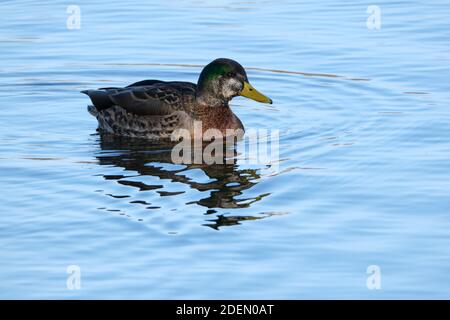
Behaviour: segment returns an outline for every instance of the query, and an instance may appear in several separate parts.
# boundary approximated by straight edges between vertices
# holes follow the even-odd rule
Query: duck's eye
[[[231,78],[235,76],[235,73],[233,72],[229,72],[228,71],[227,76]]]

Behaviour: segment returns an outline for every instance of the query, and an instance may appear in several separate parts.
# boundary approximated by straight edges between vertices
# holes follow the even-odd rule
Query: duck
[[[144,138],[154,140],[162,140],[173,139],[173,133],[182,130],[193,138],[199,123],[202,133],[210,129],[218,130],[224,137],[239,132],[244,132],[243,122],[234,114],[229,105],[230,101],[237,96],[242,96],[263,103],[272,104],[272,100],[257,90],[250,84],[244,67],[233,59],[221,58],[212,61],[203,68],[196,83],[177,81],[145,80],[133,83],[125,87],[111,87],[80,91],[90,98],[92,105],[88,105],[88,112],[98,120],[98,133],[118,136]]]

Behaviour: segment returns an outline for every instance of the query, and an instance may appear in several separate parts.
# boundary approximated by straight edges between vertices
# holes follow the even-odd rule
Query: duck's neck
[[[225,99],[216,95],[210,94],[206,92],[202,91],[199,91],[196,96],[196,101],[197,105],[205,107],[228,107],[228,100]]]
[[[214,129],[221,130],[225,136],[227,129],[243,129],[242,123],[233,113],[229,106],[229,102],[232,98],[224,98],[214,87],[208,86],[199,86],[195,99],[196,101],[194,111],[196,120],[202,121],[203,130]]]

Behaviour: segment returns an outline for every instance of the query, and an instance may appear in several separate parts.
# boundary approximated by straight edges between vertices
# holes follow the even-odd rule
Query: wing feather
[[[189,94],[191,95],[195,94],[195,84],[187,82],[165,82],[157,80],[144,80],[123,88],[103,88],[96,90],[86,90],[82,92],[88,95],[96,108],[100,111],[111,107],[117,105],[123,108],[129,112],[138,115],[153,115],[157,116],[168,115],[178,110],[183,110],[183,95]]]

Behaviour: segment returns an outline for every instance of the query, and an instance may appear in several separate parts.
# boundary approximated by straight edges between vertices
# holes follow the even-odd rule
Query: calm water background
[[[450,6],[448,1],[350,1],[203,1],[189,0],[130,2],[78,1],[2,1],[0,5],[0,188],[0,298],[446,298],[450,298],[450,112],[449,108],[450,44]],[[231,106],[248,128],[280,129],[280,168],[239,163],[226,166],[179,166],[170,163],[167,150],[140,143],[118,143],[96,135],[96,120],[85,111],[89,100],[78,91],[103,86],[120,86],[144,79],[196,81],[201,66],[218,57],[234,58],[247,67],[290,71],[287,73],[251,69],[247,72],[254,86],[275,100],[271,107],[237,97]],[[66,9],[71,3],[81,6],[81,30],[68,30]],[[382,290],[367,290],[367,266],[378,265],[382,273]],[[366,8],[373,3],[381,7],[381,30],[368,30]],[[67,265],[78,265],[81,269],[81,290],[67,290]]]

